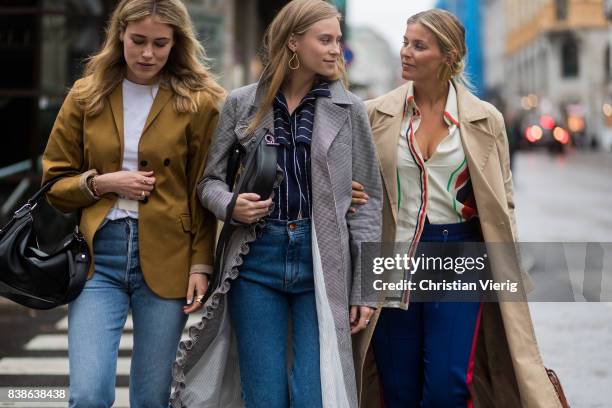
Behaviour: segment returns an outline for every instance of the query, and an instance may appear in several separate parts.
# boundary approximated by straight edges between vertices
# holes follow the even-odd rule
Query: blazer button
[[[163,163],[165,167],[169,166],[170,162],[170,159],[168,158],[166,158]]]
[[[149,163],[145,160],[142,160],[140,163],[140,164],[142,167],[146,167],[148,164]]]

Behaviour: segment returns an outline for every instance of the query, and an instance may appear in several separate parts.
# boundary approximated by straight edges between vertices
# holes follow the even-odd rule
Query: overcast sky
[[[369,26],[379,32],[386,38],[393,50],[399,52],[407,18],[416,13],[433,7],[435,0],[347,0],[347,23]]]

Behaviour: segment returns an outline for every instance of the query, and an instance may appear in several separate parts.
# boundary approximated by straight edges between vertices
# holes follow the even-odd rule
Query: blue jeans
[[[184,299],[164,299],[153,293],[145,283],[139,263],[137,220],[126,218],[107,222],[95,235],[93,246],[95,261],[95,272],[78,298],[69,305],[69,318],[70,408],[112,407],[115,397],[115,380],[119,343],[130,307],[134,324],[134,340],[129,382],[130,394],[130,407],[135,408],[168,408],[171,380],[171,369],[186,318],[182,310]]]
[[[310,219],[288,222],[269,220],[257,240],[250,245],[250,251],[244,258],[239,277],[234,281],[228,295],[230,315],[237,339],[242,390],[246,408],[264,407],[269,408],[316,408],[322,406],[320,382],[319,341],[312,261]],[[291,322],[292,366],[289,380],[287,374],[288,363],[287,352],[289,321]]]
[[[381,312],[373,337],[373,348],[383,392],[385,408],[466,408],[470,399],[474,353],[480,319],[481,302],[411,302],[408,310],[384,308]],[[481,242],[482,237],[477,219],[469,222],[457,224],[435,225],[426,223],[419,242]]]

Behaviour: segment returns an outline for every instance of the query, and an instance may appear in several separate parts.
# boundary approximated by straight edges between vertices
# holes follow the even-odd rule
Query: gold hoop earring
[[[300,62],[296,52],[293,52],[293,54],[288,63],[289,68],[292,70],[296,70],[300,68]],[[294,65],[292,65],[292,62],[294,62]],[[295,59],[295,63],[294,61]]]

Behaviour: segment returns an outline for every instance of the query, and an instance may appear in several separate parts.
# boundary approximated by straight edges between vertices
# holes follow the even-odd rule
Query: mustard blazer
[[[216,218],[200,205],[196,193],[196,185],[203,172],[208,149],[218,118],[218,107],[209,99],[202,100],[197,114],[177,113],[173,107],[171,90],[160,88],[152,105],[139,144],[139,171],[153,171],[156,179],[155,188],[148,199],[139,203],[139,218],[138,222],[140,263],[145,280],[150,289],[163,298],[180,298],[186,295],[190,269],[196,271],[211,270],[216,232]],[[109,96],[101,113],[94,116],[86,115],[75,99],[74,93],[79,81],[90,81],[89,77],[78,81],[63,103],[52,130],[43,157],[43,183],[57,176],[62,176],[46,196],[54,207],[63,212],[82,210],[80,228],[91,251],[95,234],[118,197],[114,194],[107,194],[97,200],[88,188],[85,180],[93,174],[102,174],[121,170],[123,154],[123,108],[122,85],[117,86]],[[92,260],[88,278],[93,275],[94,269]]]

